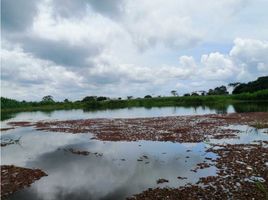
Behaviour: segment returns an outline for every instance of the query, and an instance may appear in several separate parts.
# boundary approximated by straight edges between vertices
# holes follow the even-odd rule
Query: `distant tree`
[[[46,97],[45,95],[42,99],[42,102],[54,102],[53,97],[54,96],[48,95]]]
[[[87,96],[83,98],[82,101],[83,102],[94,101],[98,98],[95,96]]]
[[[119,97],[118,100],[121,100],[123,98]]]
[[[176,90],[172,90],[171,93],[173,96],[178,96],[178,94]]]
[[[189,95],[191,94],[188,93],[184,94],[184,96],[191,96]]]
[[[247,84],[243,83],[241,84],[234,88],[236,89],[233,90],[233,94],[238,94],[248,92],[250,93],[255,92],[261,90],[268,89],[268,76],[263,76],[265,77],[260,77],[256,80],[251,82],[245,83]]]
[[[217,87],[213,90],[217,93],[216,94],[220,95],[224,95],[228,94],[227,87],[225,86],[219,86],[221,87]]]
[[[64,103],[69,103],[69,100],[68,99],[64,99]]]
[[[99,101],[104,101],[110,99],[107,97],[100,96],[99,98],[98,96],[96,100]]]
[[[194,92],[190,95],[193,96],[198,96],[200,95],[196,92]]]
[[[127,98],[128,100],[133,99],[133,96],[127,96]]]
[[[20,102],[16,100],[3,97],[1,97],[1,109],[10,108],[12,108],[21,106],[21,103]]]
[[[200,91],[201,95],[204,96],[208,93],[205,91]]]
[[[144,96],[144,98],[152,98],[152,96],[151,95],[148,95]]]
[[[211,95],[224,95],[228,94],[228,92],[226,86],[219,86],[221,87],[217,87],[214,89],[209,89],[208,93],[206,94]]]

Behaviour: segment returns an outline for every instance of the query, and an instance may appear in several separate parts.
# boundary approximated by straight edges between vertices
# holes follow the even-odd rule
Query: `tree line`
[[[51,105],[68,107],[72,108],[82,107],[85,105],[92,108],[98,108],[106,103],[107,105],[114,106],[114,105],[119,106],[123,106],[127,105],[126,101],[131,101],[135,100],[141,104],[145,101],[149,100],[153,98],[151,95],[147,95],[142,98],[133,98],[133,96],[127,96],[127,100],[122,100],[121,97],[112,99],[108,97],[102,96],[85,96],[82,100],[72,101],[66,99],[62,102],[58,102],[54,100],[53,96],[49,95],[45,95],[40,102],[33,102],[19,101],[12,99],[1,97],[1,109],[9,108],[36,107],[49,106]],[[238,95],[239,94],[250,93],[254,93],[258,91],[265,91],[262,95],[261,93],[257,94],[263,99],[266,99],[268,88],[268,75],[263,77],[259,77],[257,80],[246,83],[230,83],[228,86],[234,87],[232,94]],[[182,96],[211,96],[220,95],[225,96],[229,94],[226,86],[222,86],[212,89],[207,90],[209,91],[203,91],[188,93]],[[163,105],[166,103],[163,101],[169,101],[167,97],[163,97],[159,96],[156,98],[161,99]],[[177,90],[172,90],[171,93],[174,96],[178,96]],[[254,98],[254,95],[248,96],[243,97],[246,99],[250,97],[250,98]]]

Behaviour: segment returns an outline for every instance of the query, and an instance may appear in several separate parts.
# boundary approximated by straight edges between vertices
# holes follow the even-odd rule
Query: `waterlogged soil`
[[[159,141],[184,142],[199,142],[204,141],[209,138],[221,139],[224,138],[236,138],[239,131],[240,130],[224,129],[220,127],[236,124],[244,125],[261,124],[266,124],[268,120],[268,113],[258,113],[236,113],[217,115],[189,116],[166,117],[152,118],[122,119],[97,119],[77,120],[42,122],[38,122],[33,124],[37,130],[56,132],[63,132],[76,134],[81,133],[92,133],[95,135],[95,139],[106,141],[133,141],[142,140]]]
[[[11,128],[1,128],[0,130],[1,132],[11,130],[15,128],[13,127],[9,127]]]
[[[44,176],[47,176],[47,174],[41,170],[39,169],[31,169],[19,167],[11,165],[2,165],[1,168],[1,198],[4,198],[13,193],[17,191],[26,187],[29,187],[32,183],[41,178]]]
[[[39,191],[38,196],[42,199],[51,199],[55,198],[64,199],[81,199],[80,195],[87,196],[91,199],[173,199],[256,199],[268,199],[268,141],[266,125],[268,120],[268,113],[260,112],[256,113],[236,113],[215,115],[159,117],[151,118],[117,119],[91,119],[62,121],[14,122],[8,124],[14,128],[14,133],[13,138],[21,137],[20,145],[27,148],[27,133],[31,139],[36,135],[36,144],[32,146],[39,153],[30,156],[38,158],[25,162],[31,166],[37,166],[50,174],[45,181],[36,184],[34,191]],[[26,199],[28,193],[34,197],[35,192],[30,189],[11,197],[11,199]],[[18,145],[2,145],[3,150],[14,152]],[[7,155],[4,159],[4,163],[13,162]],[[16,133],[21,127],[26,133]],[[27,159],[31,153],[28,150],[25,154]],[[24,182],[33,183],[25,177]],[[12,172],[7,172],[8,177],[12,177]],[[53,196],[47,196],[48,191]],[[13,191],[1,195],[11,194]],[[25,163],[24,158],[20,162]],[[68,184],[69,179],[73,182]]]
[[[128,199],[138,200],[147,199],[149,200],[154,199],[193,199],[237,199],[241,200],[248,199],[268,199],[268,146],[263,146],[262,142],[258,144],[237,144],[233,145],[229,144],[225,145],[212,145],[214,146],[206,151],[209,152],[213,152],[219,155],[214,164],[218,168],[217,176],[209,176],[200,178],[196,184],[189,184],[183,187],[175,188],[161,188],[149,189]],[[214,148],[219,147],[221,148]]]

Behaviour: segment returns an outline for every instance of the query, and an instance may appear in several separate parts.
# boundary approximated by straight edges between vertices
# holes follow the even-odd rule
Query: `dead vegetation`
[[[47,176],[47,174],[39,169],[31,169],[19,167],[11,165],[2,165],[1,168],[1,198],[4,198],[13,193],[17,191],[26,187],[28,187],[34,182],[44,176]]]

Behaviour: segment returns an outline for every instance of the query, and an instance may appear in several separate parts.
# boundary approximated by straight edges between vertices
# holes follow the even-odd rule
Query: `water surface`
[[[46,172],[48,176],[42,178],[31,185],[31,187],[21,190],[10,196],[9,199],[41,200],[86,199],[124,199],[129,196],[139,193],[149,188],[162,187],[175,187],[182,186],[188,183],[196,183],[200,177],[216,175],[217,168],[213,166],[208,168],[193,171],[199,163],[205,162],[210,163],[210,158],[215,159],[217,155],[206,151],[212,144],[221,143],[251,143],[257,140],[264,140],[268,141],[268,134],[264,133],[265,130],[258,130],[248,126],[239,126],[225,127],[239,130],[240,139],[232,139],[210,140],[205,142],[195,143],[179,143],[150,141],[120,142],[99,141],[92,138],[93,134],[75,134],[37,131],[32,127],[22,127],[2,132],[1,139],[3,141],[10,139],[19,139],[18,143],[6,146],[1,148],[1,164],[14,165],[31,168],[39,168]],[[7,126],[6,122],[15,121],[28,121],[35,122],[41,120],[60,120],[75,119],[98,118],[125,118],[148,117],[209,114],[237,112],[237,108],[230,104],[225,110],[208,107],[186,107],[142,108],[130,108],[87,112],[82,110],[63,110],[48,112],[23,112],[15,114],[12,117],[1,122],[2,127]],[[88,156],[74,154],[69,151],[69,148],[91,152]],[[169,180],[169,183],[159,184],[155,183],[161,178]],[[185,177],[188,179],[179,179],[176,177]]]

